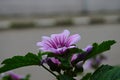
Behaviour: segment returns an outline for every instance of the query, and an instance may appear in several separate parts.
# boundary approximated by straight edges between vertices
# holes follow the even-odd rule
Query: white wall
[[[99,10],[115,10],[120,9],[120,0],[87,0],[88,4],[88,10],[92,11]]]
[[[120,9],[120,0],[0,0],[0,13],[26,13],[28,14],[33,13],[56,13],[67,12],[69,13],[74,12],[78,12],[82,10],[82,9],[86,9],[91,11],[102,10],[115,10]]]

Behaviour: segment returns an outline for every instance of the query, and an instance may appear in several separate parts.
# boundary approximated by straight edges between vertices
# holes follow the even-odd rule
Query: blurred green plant
[[[120,15],[117,20],[120,24]]]
[[[10,26],[10,28],[17,29],[32,28],[35,27],[35,23],[33,22],[12,22]]]
[[[70,18],[65,18],[67,19],[62,19],[56,20],[55,26],[69,26],[74,24],[72,19]]]
[[[101,24],[105,23],[105,19],[101,17],[91,17],[90,20],[89,24]]]

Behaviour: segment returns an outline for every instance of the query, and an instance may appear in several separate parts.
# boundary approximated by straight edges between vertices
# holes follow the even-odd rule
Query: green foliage
[[[111,46],[117,42],[113,40],[107,40],[109,41],[104,41],[100,44],[94,43],[93,46],[93,51],[92,49],[91,53],[88,54],[85,60],[86,60],[95,56],[108,50],[110,50]]]
[[[66,26],[73,25],[73,20],[70,18],[66,19],[63,19],[57,20],[55,25],[58,26]]]
[[[5,64],[1,67],[0,68],[0,73],[1,73],[14,69],[26,66],[39,65],[40,63],[40,58],[36,55],[32,53],[28,53],[27,55],[23,56],[15,56],[11,58],[9,58],[3,61],[2,64]]]
[[[65,75],[60,75],[56,78],[58,78],[58,80],[76,80],[71,77],[72,76]]]
[[[96,70],[90,78],[90,80],[119,80],[120,78],[120,67],[115,67],[107,65],[102,65],[101,67]]]
[[[67,50],[66,53],[70,54],[68,55],[77,53],[81,53],[85,52],[81,49],[77,48],[71,48]]]
[[[103,65],[97,69],[93,74],[90,79],[92,80],[96,80],[100,77],[106,72],[114,68],[112,66],[104,65]]]
[[[105,19],[100,17],[92,17],[90,20],[89,24],[101,24],[105,23]]]
[[[74,73],[78,74],[83,72],[83,67],[78,67],[80,68],[76,67],[75,68]]]
[[[88,73],[84,76],[83,77],[81,80],[89,80],[89,79],[91,75],[91,73]]]
[[[1,79],[4,80],[12,80],[10,76],[8,75],[6,76],[5,76]]]
[[[54,54],[55,53],[49,52],[42,52],[41,55],[47,55],[48,57],[52,57],[59,56]]]
[[[10,27],[16,29],[31,28],[35,27],[35,23],[31,22],[14,22],[12,23],[11,23]]]
[[[59,65],[60,70],[63,70],[63,73],[62,71],[58,71],[58,73],[61,75],[55,75],[58,80],[76,80],[72,77],[76,77],[78,73],[82,73],[83,72],[83,68],[82,65],[84,64],[82,64],[79,66],[78,67],[76,63],[73,65],[71,61],[71,58],[73,54],[78,54],[76,53],[80,54],[80,59],[79,57],[77,64],[80,61],[84,62],[85,60],[95,57],[95,56],[108,50],[110,50],[111,46],[117,42],[113,40],[107,40],[109,41],[105,41],[100,44],[95,43],[92,45],[93,47],[92,51],[87,53],[88,52],[86,52],[81,49],[77,48],[73,48],[66,50],[66,52],[62,54],[55,54],[51,52],[39,52],[38,55],[31,53],[29,53],[24,56],[15,56],[11,58],[9,58],[5,60],[2,62],[2,66],[0,68],[0,73],[1,73],[18,68],[28,66],[37,65],[41,65],[47,70],[53,74],[55,74],[51,72],[53,71],[51,71],[47,68],[43,66],[41,63],[42,57],[43,55],[47,55],[50,59],[50,57],[54,57],[60,61],[61,63],[60,67]],[[105,65],[102,66],[96,70],[93,74],[89,73],[84,76],[81,80],[119,80],[120,78],[120,67],[116,67]],[[29,80],[29,76],[28,75],[25,79],[21,79],[24,80]],[[6,77],[4,80],[8,78],[10,77]],[[53,70],[54,72],[54,67]]]
[[[58,58],[62,64],[61,63],[61,67],[64,71],[64,69],[68,69],[68,71],[71,67],[70,60],[67,58],[58,57]]]
[[[117,20],[120,24],[120,15]]]
[[[42,55],[40,50],[38,53],[38,56],[39,60],[42,60]]]

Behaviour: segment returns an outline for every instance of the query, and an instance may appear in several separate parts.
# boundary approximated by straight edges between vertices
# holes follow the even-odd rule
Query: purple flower
[[[23,76],[13,73],[15,72],[10,71],[9,73],[8,71],[8,75],[10,75],[10,77],[14,80],[20,80],[24,78]]]
[[[92,68],[92,64],[91,66],[92,62],[93,64],[92,60],[87,60],[83,65],[84,70],[86,70]]]
[[[81,61],[77,63],[76,66],[78,69],[83,67],[83,61]]]
[[[89,45],[87,47],[82,50],[88,53],[92,51],[93,46]]]
[[[78,57],[78,54],[73,54],[72,59],[71,57],[71,62],[75,61]]]
[[[101,61],[106,60],[106,56],[104,55],[99,55],[86,61],[84,65],[83,66],[84,69],[88,69],[90,68],[97,69],[95,68],[99,67],[99,65],[103,62]]]
[[[59,65],[60,67],[61,63],[58,59],[54,58],[49,58],[45,61],[47,61],[47,63],[52,71],[58,71],[59,73],[60,70]]]
[[[52,52],[56,54],[60,54],[64,53],[67,49],[77,47],[73,45],[80,40],[80,35],[78,34],[74,34],[76,35],[69,36],[70,34],[69,30],[64,30],[62,33],[58,34],[52,34],[51,37],[44,36],[42,37],[42,41],[41,42],[37,42],[37,46],[38,46],[41,48],[39,49],[45,52]]]
[[[86,54],[84,53],[80,53],[78,54],[73,54],[71,58],[71,64],[73,65],[79,62],[80,61],[84,60],[86,56]]]
[[[61,63],[58,59],[54,58],[48,58],[47,61],[48,64],[52,64],[57,65],[59,66]]]
[[[88,53],[92,51],[93,46],[89,45],[87,47],[82,50],[86,52],[85,53],[73,54],[71,58],[71,63],[74,64],[80,61],[84,60]]]

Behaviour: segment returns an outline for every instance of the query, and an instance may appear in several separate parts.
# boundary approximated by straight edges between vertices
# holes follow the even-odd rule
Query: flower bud
[[[86,61],[84,65],[83,64],[84,69],[88,69],[92,68],[95,69],[99,67],[103,60],[106,60],[106,56],[102,55],[99,55]]]
[[[87,47],[82,50],[88,53],[92,51],[93,47],[94,46],[88,45]]]
[[[59,67],[61,63],[58,59],[54,58],[48,58],[47,61],[47,63],[52,71],[58,71],[59,72],[60,71]]]
[[[83,54],[78,53],[80,54],[73,54],[72,58],[71,59],[71,64],[74,65],[80,61],[84,60],[86,56],[86,53],[81,53]]]

